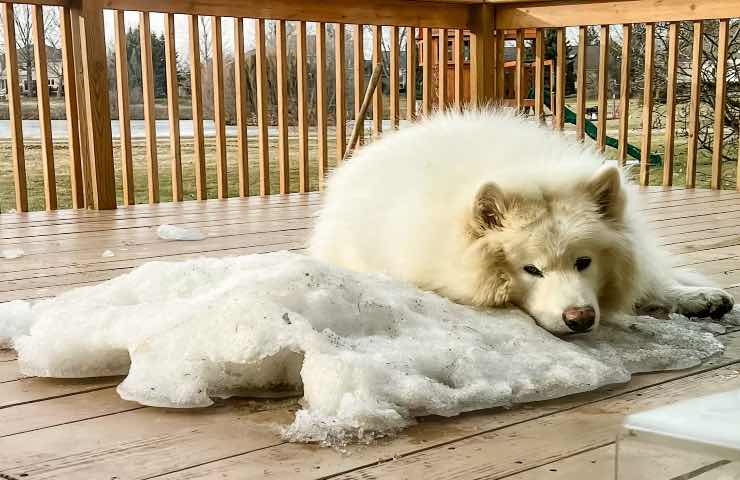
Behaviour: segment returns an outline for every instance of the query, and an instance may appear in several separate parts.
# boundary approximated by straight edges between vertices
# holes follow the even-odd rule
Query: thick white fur
[[[603,168],[604,158],[595,150],[527,120],[500,110],[439,115],[399,132],[385,135],[382,140],[365,147],[331,176],[323,208],[310,243],[310,252],[317,257],[358,271],[379,271],[440,293],[463,303],[496,305],[496,301],[477,302],[473,291],[480,288],[480,257],[471,260],[470,217],[476,194],[484,183],[492,181],[503,190],[525,198],[537,198],[550,192],[569,192],[593,178]],[[634,256],[635,271],[629,287],[615,289],[613,296],[624,295],[630,309],[636,304],[682,311],[680,298],[696,303],[690,313],[701,312],[713,302],[728,302],[728,294],[710,287],[704,279],[694,275],[689,283],[672,272],[670,260],[656,245],[652,234],[633,207],[632,187],[625,186],[626,206],[619,239]],[[579,302],[591,302],[594,295],[578,281],[561,281],[537,293],[536,302],[552,304],[541,308],[552,310],[553,318],[539,323],[551,331],[560,332],[560,308]],[[609,268],[608,262],[622,261],[614,257],[598,267],[602,272]],[[592,279],[592,290],[597,288],[598,279]]]

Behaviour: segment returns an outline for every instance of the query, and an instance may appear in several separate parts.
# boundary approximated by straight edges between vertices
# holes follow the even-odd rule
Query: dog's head
[[[493,182],[480,186],[473,205],[470,229],[480,274],[474,303],[485,306],[516,305],[530,314],[540,326],[556,334],[587,332],[596,328],[604,312],[624,309],[627,303],[631,303],[634,268],[634,253],[625,229],[624,215],[626,199],[619,172],[615,167],[600,169],[591,179],[575,183],[564,191],[539,190],[535,195],[506,192]]]

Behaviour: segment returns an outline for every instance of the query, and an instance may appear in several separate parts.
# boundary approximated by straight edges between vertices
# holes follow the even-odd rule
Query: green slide
[[[592,139],[596,140],[597,130],[597,126],[592,121],[585,119],[585,133]],[[631,144],[628,144],[626,154],[639,161],[641,158],[641,149]],[[564,109],[565,116],[564,121],[571,124],[575,125],[577,117],[574,111],[565,106]],[[660,155],[652,153],[650,155],[650,165],[662,165],[662,159]],[[606,143],[609,147],[618,148],[618,139],[606,135]],[[550,95],[545,95],[544,100],[547,107],[551,110],[550,101]],[[533,98],[534,92],[530,92]]]

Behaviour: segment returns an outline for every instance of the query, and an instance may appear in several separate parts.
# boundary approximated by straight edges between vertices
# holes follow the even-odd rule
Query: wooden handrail
[[[471,28],[476,21],[475,11],[470,4],[423,0],[323,0],[319,1],[311,0],[165,0],[160,1],[144,0],[102,0],[103,8],[107,9],[188,14],[204,16],[233,16],[266,19],[279,19],[291,21],[308,21],[357,24],[408,26],[443,28]]]
[[[534,2],[523,2],[497,5],[496,9],[495,22],[497,29],[540,28],[609,24],[647,23],[686,21],[740,17],[740,3],[736,0],[701,0],[679,1],[643,0],[618,0],[614,1],[592,0],[570,0],[572,1]]]

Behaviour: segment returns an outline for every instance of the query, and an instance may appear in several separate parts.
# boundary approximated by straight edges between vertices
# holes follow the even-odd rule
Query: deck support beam
[[[88,148],[90,161],[93,207],[100,210],[116,208],[115,174],[114,167],[110,112],[109,107],[106,45],[103,16],[104,0],[83,0],[79,7],[80,27],[82,50],[82,60],[84,71],[84,92],[85,115],[88,125],[88,145],[83,145],[82,148]]]
[[[470,80],[470,96],[471,104],[481,107],[494,101],[496,92],[494,80],[496,76],[495,7],[491,4],[478,4],[471,7],[476,12],[473,16],[476,20],[471,29],[470,42],[471,73]]]

